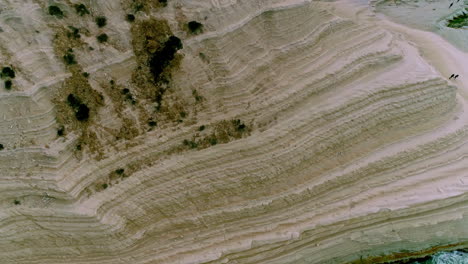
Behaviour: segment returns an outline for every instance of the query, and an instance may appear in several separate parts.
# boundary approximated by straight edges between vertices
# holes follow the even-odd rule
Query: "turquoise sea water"
[[[416,261],[411,263],[412,264],[468,264],[468,253],[458,251],[454,251],[452,252],[440,252],[432,256],[432,259],[421,262]]]

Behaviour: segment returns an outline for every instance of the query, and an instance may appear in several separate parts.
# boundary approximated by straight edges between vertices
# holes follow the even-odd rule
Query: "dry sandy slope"
[[[27,2],[5,1],[11,9],[0,14],[0,21],[4,21],[1,44],[2,58],[19,67],[16,91],[1,92],[0,105],[4,118],[0,120],[0,139],[6,147],[0,154],[1,177],[0,254],[3,263],[342,263],[365,256],[423,249],[432,246],[466,241],[468,237],[468,179],[465,174],[467,147],[466,83],[464,77],[450,84],[444,76],[465,65],[466,56],[432,34],[411,30],[391,23],[369,12],[366,5],[349,1],[336,2],[223,0],[191,1],[177,1],[153,15],[167,18],[176,34],[184,39],[184,57],[180,70],[174,76],[174,86],[183,95],[197,88],[205,98],[204,107],[197,115],[196,124],[152,131],[134,139],[134,145],[124,151],[114,152],[108,147],[105,159],[97,161],[85,154],[79,158],[73,150],[74,134],[57,138],[51,93],[68,74],[48,48],[53,34],[31,39],[30,47],[22,48],[33,24],[42,32],[48,30],[48,17],[41,8],[42,1]],[[115,47],[79,55],[78,62],[95,76],[90,82],[98,90],[101,76],[114,75],[120,83],[129,82],[133,63],[128,27],[116,14],[125,14],[119,3],[108,0],[92,6],[111,18],[108,26],[116,39]],[[249,137],[201,150],[189,150],[167,156],[167,151],[194,133],[199,125],[231,118],[246,120],[253,130]],[[98,192],[87,191],[110,173],[132,163],[143,164],[137,171],[121,182]],[[175,23],[181,15],[204,22],[206,32],[197,36],[185,36]],[[112,106],[105,105],[98,116],[101,124],[113,124]],[[24,57],[25,49],[41,51]],[[13,199],[21,200],[21,205],[14,205]]]

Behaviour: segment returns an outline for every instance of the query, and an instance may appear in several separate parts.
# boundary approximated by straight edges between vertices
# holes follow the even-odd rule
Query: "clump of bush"
[[[74,5],[75,11],[76,11],[78,15],[83,16],[87,14],[90,14],[89,10],[87,8],[84,4],[76,4]]]
[[[0,150],[3,150],[4,149],[4,145],[2,144],[0,144]]]
[[[10,67],[3,67],[1,74],[2,79],[3,78],[7,78],[7,77],[11,78],[15,78],[15,74],[14,70]]]
[[[11,79],[15,78],[16,75],[15,74],[14,70],[10,67],[3,67],[2,71],[0,73],[0,77],[5,80],[4,83],[4,85],[5,89],[10,90],[12,87],[12,83]]]
[[[50,15],[55,16],[60,19],[64,17],[63,11],[57,6],[53,5],[51,6],[49,6],[48,10]]]
[[[15,205],[20,205],[21,203],[19,200],[15,199],[14,202]]]
[[[151,127],[155,127],[157,124],[157,122],[152,120],[151,119],[148,123],[149,126]]]
[[[461,28],[467,26],[468,26],[468,14],[464,12],[462,14],[455,17],[449,20],[447,26],[453,28]],[[468,7],[464,10],[468,11]]]
[[[65,132],[65,128],[62,126],[60,126],[57,131],[57,135],[59,136],[63,136]]]
[[[99,43],[103,43],[108,41],[108,35],[104,33],[103,33],[99,35],[98,34],[97,39]]]
[[[77,39],[81,37],[81,35],[79,33],[79,29],[72,26],[69,26],[69,28],[71,31],[72,32],[68,32],[67,35],[68,38],[72,38]]]
[[[191,33],[196,34],[198,34],[202,32],[203,30],[203,25],[200,23],[196,21],[190,21],[187,26]]]
[[[185,139],[184,141],[183,139],[183,145],[187,146],[192,149],[194,149],[198,147],[198,143],[194,141]]]
[[[97,16],[99,17],[96,17],[95,21],[98,27],[101,28],[105,26],[106,26],[107,22],[107,21],[106,17],[102,16]]]
[[[4,82],[5,88],[5,89],[10,90],[12,87],[12,81],[11,80],[7,80]]]
[[[89,113],[90,109],[88,108],[86,104],[82,103],[80,99],[74,95],[73,94],[69,94],[67,98],[68,103],[73,109],[75,113],[75,117],[80,121],[87,121],[89,118]]]
[[[132,14],[127,14],[126,19],[128,22],[134,22],[135,20],[135,16]]]
[[[199,102],[203,100],[203,97],[200,95],[199,94],[197,90],[193,89],[192,91],[192,95],[193,95],[197,103],[198,102]]]
[[[237,131],[242,132],[246,129],[246,125],[238,119],[230,121],[232,122],[234,126]]]

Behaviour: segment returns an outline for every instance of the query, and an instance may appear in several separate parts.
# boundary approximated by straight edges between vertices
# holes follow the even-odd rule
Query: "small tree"
[[[72,65],[78,63],[75,60],[75,58],[73,54],[69,53],[68,53],[62,57],[64,58],[66,64],[68,65]]]
[[[196,21],[191,21],[188,23],[188,27],[191,33],[196,34],[198,34],[202,32],[203,30],[203,25],[200,23]]]
[[[64,135],[65,129],[63,126],[60,126],[57,131],[57,135],[59,136],[63,136]]]
[[[77,13],[81,16],[83,16],[87,14],[90,14],[89,10],[88,10],[84,4],[75,4],[74,6]]]
[[[84,104],[80,104],[75,114],[75,117],[80,121],[87,121],[89,118],[89,111],[90,111],[88,107]]]
[[[98,34],[97,39],[99,43],[103,43],[108,41],[108,35],[104,33],[103,33],[99,35]]]
[[[106,26],[107,22],[107,21],[106,17],[102,16],[98,16],[95,21],[98,27],[101,28],[105,26]]]
[[[55,16],[60,19],[64,17],[63,11],[57,6],[49,6],[48,10],[50,15]]]
[[[127,14],[126,19],[128,22],[134,22],[135,18],[136,17],[132,14]]]
[[[3,67],[1,74],[2,78],[8,77],[13,78],[15,78],[15,73],[13,69],[9,67]]]
[[[5,84],[5,89],[10,90],[12,87],[12,81],[11,80],[7,80],[3,83]]]

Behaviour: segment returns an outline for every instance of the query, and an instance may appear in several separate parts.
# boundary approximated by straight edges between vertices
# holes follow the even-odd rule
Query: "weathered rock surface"
[[[377,255],[421,250],[437,245],[463,243],[468,237],[467,120],[465,82],[461,77],[458,84],[441,75],[443,64],[433,64],[409,33],[381,21],[366,4],[349,1],[329,2],[290,0],[254,0],[168,1],[167,5],[145,6],[137,13],[131,3],[113,0],[83,1],[91,14],[76,15],[73,1],[56,2],[65,15],[62,19],[48,14],[48,8],[54,1],[3,1],[0,14],[0,66],[12,66],[16,73],[11,90],[0,89],[0,142],[5,147],[0,153],[0,263],[282,263],[343,263]],[[162,82],[144,79],[146,58],[159,49],[171,33],[183,42]],[[151,17],[166,21],[171,31],[161,22],[153,22],[166,31],[166,35],[153,35],[143,40],[149,51],[134,50],[137,26]],[[79,93],[81,102],[91,107],[89,121],[77,121],[66,101],[68,93]],[[184,25],[193,20],[203,24],[203,32],[190,34]],[[70,26],[80,29],[81,38],[60,37]],[[65,53],[74,55],[77,64],[67,66],[62,59]],[[107,24],[100,29],[94,22],[96,16],[106,16]],[[110,39],[100,44],[95,37],[104,32]],[[134,23],[125,21],[128,13],[136,14]],[[82,72],[90,73],[88,78],[80,77]],[[147,95],[161,94],[158,100]]]

